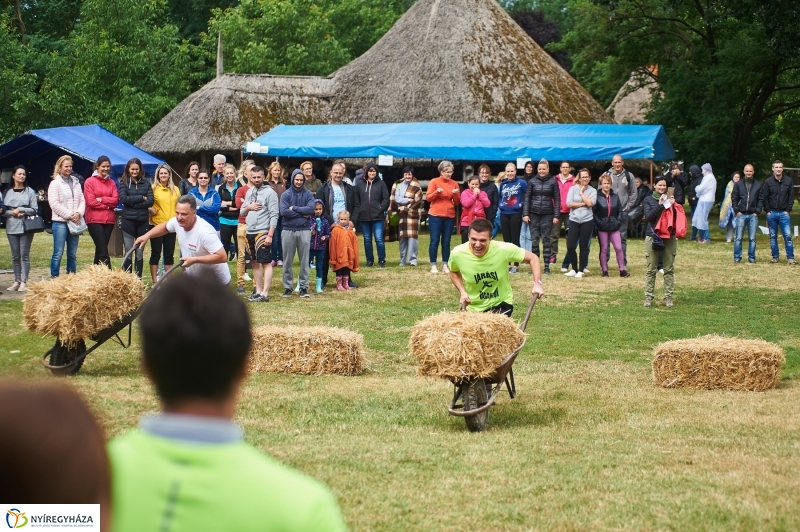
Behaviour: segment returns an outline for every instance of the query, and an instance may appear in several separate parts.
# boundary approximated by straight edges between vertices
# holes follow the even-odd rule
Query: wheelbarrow
[[[479,432],[485,430],[488,424],[488,410],[495,402],[504,384],[512,400],[516,397],[516,390],[513,371],[513,364],[517,356],[525,344],[525,339],[522,344],[502,360],[500,364],[492,374],[483,378],[451,378],[454,388],[453,398],[448,406],[448,412],[454,416],[463,417],[469,432]],[[539,294],[533,294],[520,329],[525,331],[534,306]]]
[[[142,311],[144,301],[136,309],[88,339],[94,343],[87,349],[85,340],[80,340],[73,345],[69,345],[57,338],[54,346],[43,355],[41,362],[53,375],[60,376],[77,374],[81,368],[85,359],[88,355],[107,341],[113,340],[126,349],[131,346],[132,332],[132,324]],[[152,286],[151,294],[164,280],[172,272],[183,267],[183,260],[171,268]],[[124,256],[123,263],[128,259],[136,247],[132,247]],[[124,331],[127,327],[127,340]]]

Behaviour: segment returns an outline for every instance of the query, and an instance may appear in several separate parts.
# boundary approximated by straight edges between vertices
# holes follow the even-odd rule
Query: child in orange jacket
[[[334,271],[336,275],[337,287],[339,291],[351,290],[348,281],[350,272],[357,272],[359,268],[358,243],[355,231],[349,229],[350,215],[348,211],[344,210],[339,212],[337,222],[331,230],[331,234],[329,244],[330,266]]]

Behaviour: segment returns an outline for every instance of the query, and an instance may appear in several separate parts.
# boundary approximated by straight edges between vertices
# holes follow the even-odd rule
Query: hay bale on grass
[[[91,337],[135,310],[145,298],[145,287],[136,275],[118,270],[109,270],[106,266],[95,265],[72,275],[67,275],[44,281],[31,283],[26,293],[23,305],[23,315],[25,326],[29,331],[56,336],[62,341],[71,346],[83,339]]]
[[[464,312],[442,312],[415,323],[409,341],[410,354],[419,361],[418,374],[424,376],[458,379],[489,376],[495,371],[503,359],[522,345],[526,337],[515,322],[505,315],[486,313]]]
[[[712,389],[762,391],[774,387],[778,379],[785,356],[783,350],[776,345],[762,340],[752,340],[712,335],[696,338],[671,341],[660,344],[655,348],[652,365],[653,377],[656,384],[663,387],[682,387]]]
[[[253,343],[250,354],[248,368],[250,372],[291,373],[313,375],[333,374],[349,376],[358,375],[364,371],[366,364],[363,354],[364,342],[362,335],[348,330],[328,327],[286,327],[264,326],[253,330]]]

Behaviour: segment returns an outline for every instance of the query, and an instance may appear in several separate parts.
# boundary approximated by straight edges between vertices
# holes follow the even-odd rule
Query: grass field
[[[655,308],[643,309],[644,258],[642,240],[628,241],[630,279],[600,278],[596,242],[592,244],[591,275],[579,280],[555,274],[543,280],[547,294],[534,310],[527,344],[514,366],[519,397],[501,396],[489,416],[489,429],[482,433],[467,433],[463,420],[448,415],[445,407],[453,392],[449,383],[418,378],[406,348],[410,329],[417,320],[444,309],[456,310],[458,298],[446,275],[431,275],[425,266],[398,268],[397,243],[387,244],[389,268],[365,268],[353,277],[362,287],[345,295],[331,291],[307,300],[279,298],[280,280],[274,280],[272,303],[249,304],[253,324],[322,324],[349,328],[364,334],[370,369],[359,377],[312,377],[258,374],[247,381],[237,416],[250,444],[327,483],[338,497],[349,526],[360,530],[800,530],[800,341],[794,314],[800,306],[800,268],[769,264],[768,240],[759,236],[757,265],[733,265],[731,247],[715,229],[710,247],[681,241],[676,262],[675,308],[663,308],[660,275]],[[713,333],[775,341],[788,356],[777,388],[763,393],[661,389],[653,386],[649,364],[653,347],[662,341]],[[140,414],[158,408],[153,391],[139,371],[137,344],[127,351],[109,342],[88,358],[79,376],[68,379],[92,406],[110,438],[134,427]],[[51,380],[37,360],[54,342],[23,331],[20,301],[1,299],[0,304],[0,376],[38,380]],[[526,269],[512,280],[518,300],[516,319],[521,319],[531,281]],[[34,241],[34,265],[46,267],[51,249],[50,237],[42,233]],[[92,261],[91,239],[81,237],[80,264]],[[0,268],[11,268],[6,246],[2,245]],[[419,248],[428,249],[425,235]]]

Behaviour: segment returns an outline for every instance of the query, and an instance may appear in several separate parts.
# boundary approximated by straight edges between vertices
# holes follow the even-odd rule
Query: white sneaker
[[[583,277],[583,272],[577,272],[574,277],[577,279],[579,279]]]
[[[569,271],[568,268],[566,268],[562,267],[561,270],[562,273],[565,273]]]
[[[252,279],[249,275],[248,273],[245,273],[243,277],[244,280],[247,281],[252,281]]]
[[[568,272],[564,274],[565,276],[570,277],[576,277],[578,274],[573,270],[569,270]]]
[[[590,272],[591,271],[587,268],[584,268],[583,273],[585,274],[589,274]]]
[[[20,286],[20,282],[14,282],[14,283],[6,289],[9,291],[16,291],[18,290]]]
[[[434,274],[438,274],[439,272],[437,267],[434,263],[431,267],[430,273]]]
[[[450,270],[447,264],[443,264],[442,268],[442,272],[445,274],[449,274],[450,272]]]
[[[25,282],[21,282],[19,287],[18,288],[18,292],[26,292],[27,288],[27,283]]]
[[[664,273],[664,269],[659,269],[658,272],[659,273],[663,275]]]

